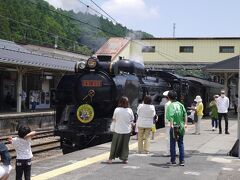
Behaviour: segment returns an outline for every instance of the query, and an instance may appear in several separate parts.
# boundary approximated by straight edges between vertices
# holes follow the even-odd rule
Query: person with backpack
[[[171,102],[168,106],[167,108],[166,115],[167,119],[170,123],[170,153],[171,157],[170,162],[169,164],[174,165],[176,165],[176,142],[178,143],[179,153],[179,164],[180,166],[184,166],[184,142],[183,140],[185,132],[185,128],[187,128],[187,115],[186,110],[183,105],[183,104],[177,101],[177,93],[174,91],[169,91],[168,93],[168,97]]]

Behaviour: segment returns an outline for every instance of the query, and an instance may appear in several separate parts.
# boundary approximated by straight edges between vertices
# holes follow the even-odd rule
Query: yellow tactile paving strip
[[[30,178],[33,180],[45,180],[53,178],[66,173],[73,171],[77,169],[82,168],[95,163],[105,160],[107,160],[109,156],[110,152],[107,152],[90,158],[87,158],[85,159],[72,164],[61,167],[45,173],[37,175],[33,177]],[[138,147],[138,143],[136,142],[129,145],[129,150],[133,150],[137,148]],[[161,137],[165,136],[165,134],[163,133],[156,133],[155,141]]]
[[[108,159],[109,155],[109,152],[108,152],[89,158],[85,159],[69,165],[55,169],[51,171],[35,176],[30,179],[35,180],[45,180],[50,179],[63,174],[73,171],[80,168],[85,167],[92,164]],[[132,144],[129,147],[130,150],[137,148],[137,142]]]

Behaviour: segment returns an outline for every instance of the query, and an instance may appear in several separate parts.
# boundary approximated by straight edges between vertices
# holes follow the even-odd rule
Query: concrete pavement
[[[158,179],[169,180],[181,179],[188,180],[239,180],[240,174],[240,159],[233,157],[227,156],[227,154],[235,142],[237,137],[237,121],[232,118],[229,122],[229,129],[230,135],[222,134],[218,134],[218,131],[211,131],[211,123],[209,119],[204,119],[201,123],[201,135],[193,135],[194,129],[194,125],[189,125],[184,139],[185,145],[185,166],[170,166],[166,164],[170,159],[169,157],[163,156],[167,148],[166,143],[166,134],[164,128],[157,131],[156,138],[151,143],[151,154],[137,154],[137,141],[135,137],[132,137],[130,144],[129,164],[123,164],[118,160],[113,161],[113,164],[110,165],[106,163],[109,153],[110,147],[110,143],[108,143],[86,149],[62,156],[35,163],[33,163],[32,170],[32,180],[39,180],[45,179],[64,180],[68,179],[75,180],[104,180],[108,179],[113,180],[160,180]],[[11,174],[11,180],[14,176],[14,173]],[[224,128],[224,121],[222,125]]]

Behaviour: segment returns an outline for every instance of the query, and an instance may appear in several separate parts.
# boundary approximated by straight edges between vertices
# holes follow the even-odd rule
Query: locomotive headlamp
[[[85,69],[86,65],[87,64],[83,61],[81,61],[80,63],[79,61],[78,68],[81,69]]]
[[[89,58],[87,62],[87,66],[92,69],[94,69],[97,65],[97,59],[95,58]]]

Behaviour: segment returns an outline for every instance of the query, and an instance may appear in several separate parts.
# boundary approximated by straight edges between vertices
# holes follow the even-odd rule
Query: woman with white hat
[[[195,123],[195,133],[193,134],[199,135],[200,133],[200,123],[203,116],[203,109],[204,109],[201,96],[197,95],[195,99],[193,100],[197,102],[195,112],[197,115],[197,121]]]

